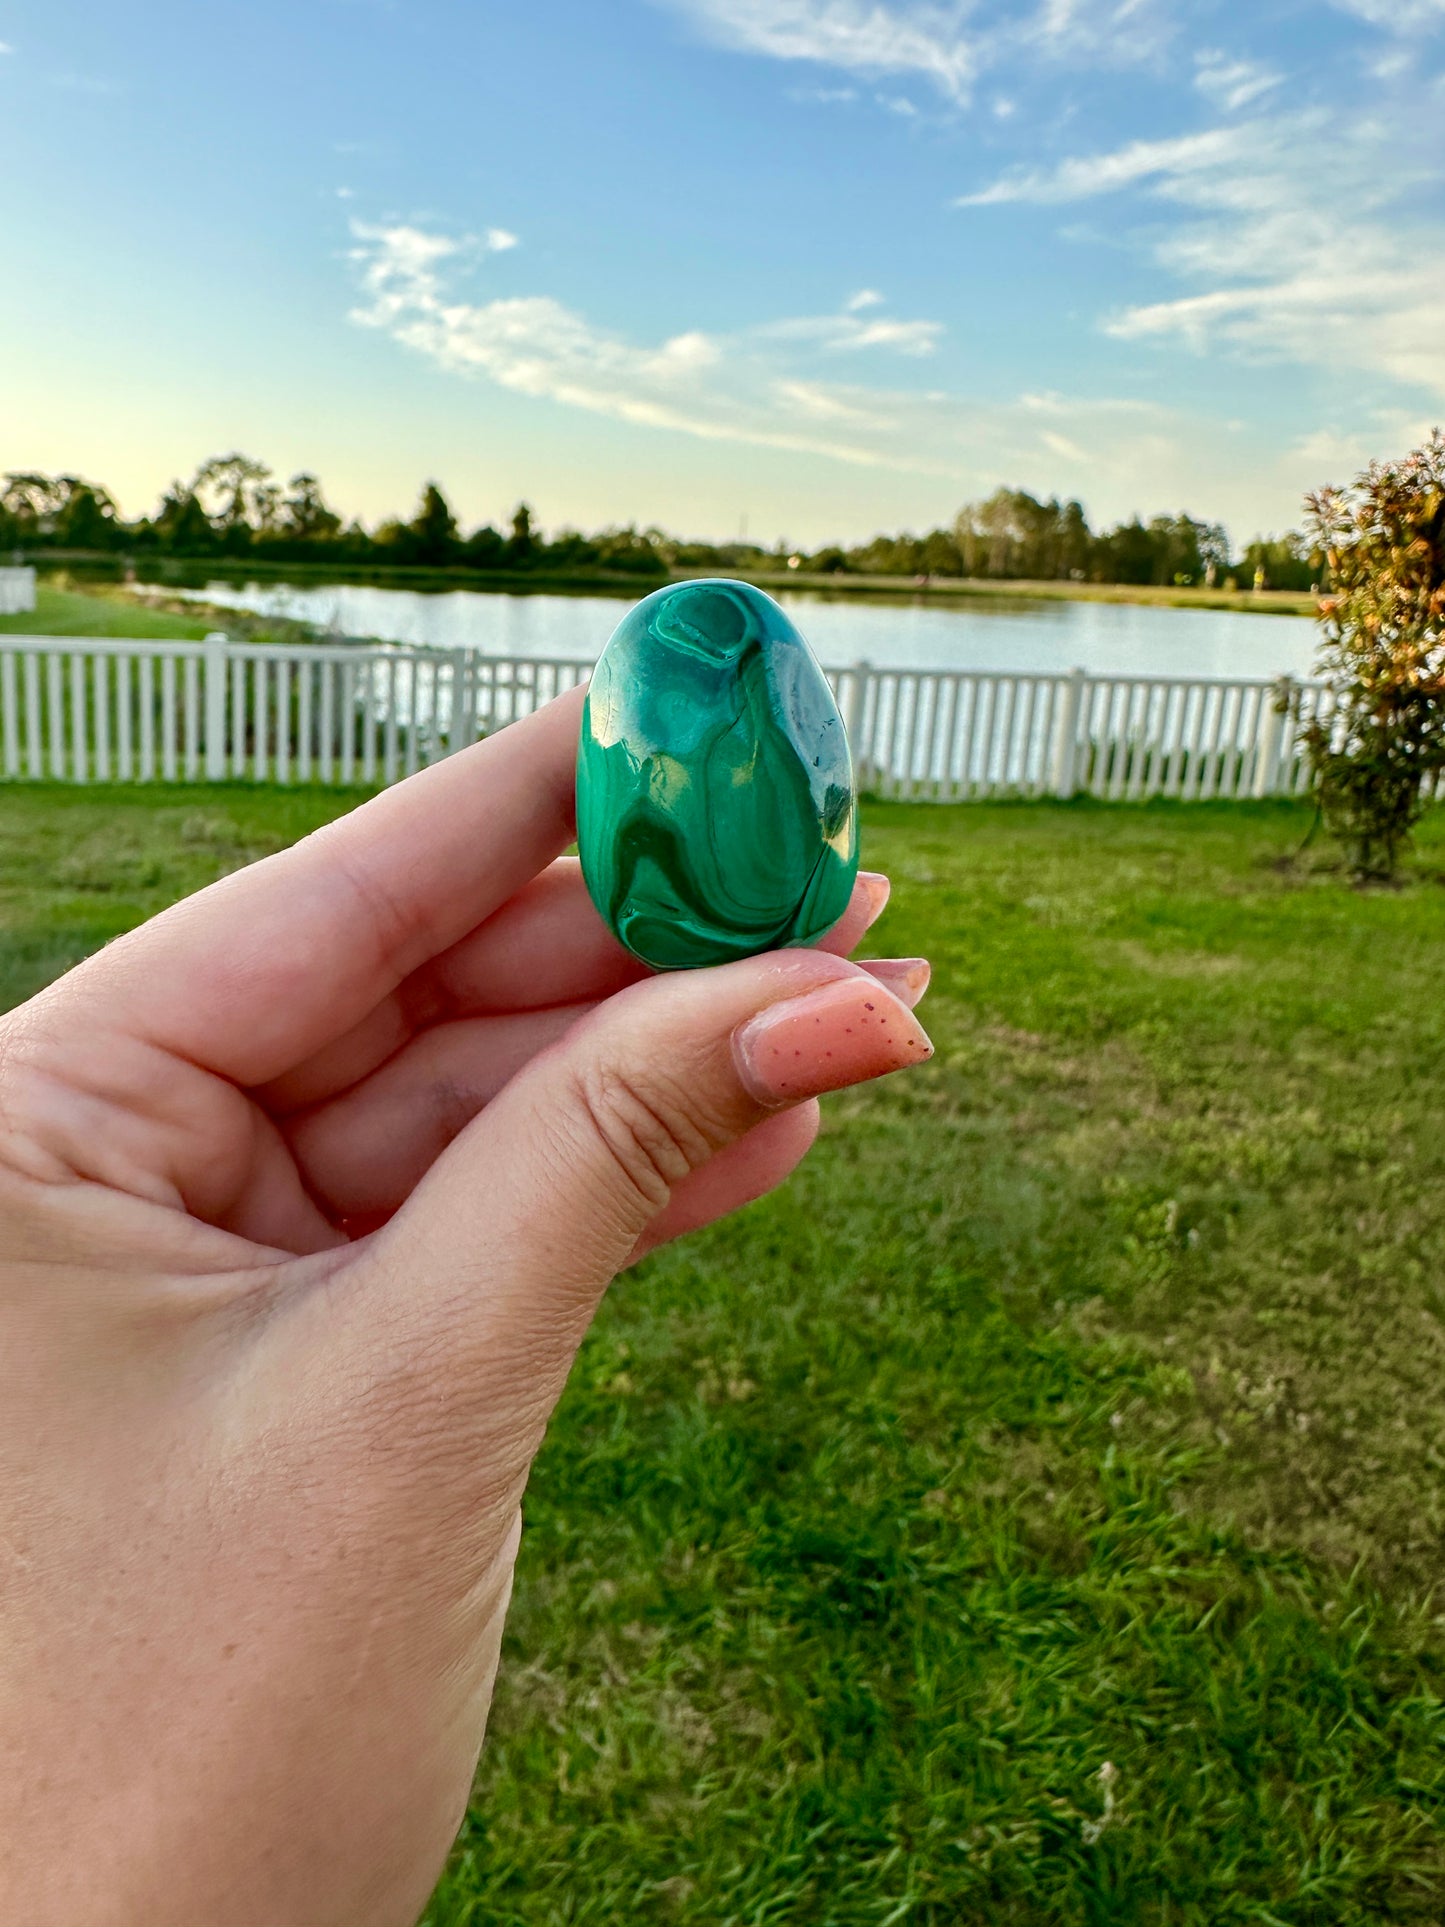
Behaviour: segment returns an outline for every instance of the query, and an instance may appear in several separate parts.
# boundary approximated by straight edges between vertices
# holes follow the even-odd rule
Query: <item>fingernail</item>
[[[891,880],[885,874],[859,870],[855,884],[864,895],[866,910],[866,928],[870,928],[881,916],[888,903],[891,892]]]
[[[920,1002],[928,989],[931,978],[931,964],[924,958],[860,960],[859,967],[874,977],[911,1010]]]
[[[904,1003],[871,978],[850,978],[773,1005],[738,1028],[733,1039],[735,1061],[746,1089],[761,1103],[780,1106],[886,1075],[932,1056],[932,1043]]]

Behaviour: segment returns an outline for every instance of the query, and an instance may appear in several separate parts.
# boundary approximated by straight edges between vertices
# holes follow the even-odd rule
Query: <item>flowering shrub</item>
[[[1328,559],[1331,592],[1321,604],[1321,672],[1332,687],[1336,706],[1332,714],[1306,723],[1302,731],[1317,803],[1327,827],[1344,845],[1354,874],[1361,879],[1390,879],[1413,828],[1433,800],[1435,781],[1445,769],[1445,433],[1437,429],[1423,446],[1398,462],[1372,464],[1348,489],[1324,488],[1308,500],[1310,530]]]

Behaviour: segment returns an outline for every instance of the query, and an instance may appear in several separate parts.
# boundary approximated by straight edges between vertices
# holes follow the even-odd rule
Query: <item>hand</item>
[[[579,694],[413,779],[286,852],[223,881],[110,946],[0,1025],[0,1920],[25,1926],[400,1927],[423,1908],[464,1811],[490,1701],[530,1465],[602,1290],[635,1255],[774,1187],[805,1153],[817,1126],[812,1094],[904,1066],[930,1048],[906,1005],[923,992],[926,965],[855,966],[828,952],[785,952],[705,972],[650,979],[609,937],[567,860]],[[832,948],[854,943],[887,896],[883,879],[862,879]]]

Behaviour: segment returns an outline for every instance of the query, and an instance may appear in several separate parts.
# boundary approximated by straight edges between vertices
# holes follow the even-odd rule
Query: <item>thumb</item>
[[[861,968],[829,954],[789,950],[709,970],[656,976],[605,1001],[517,1075],[446,1152],[373,1246],[374,1285],[394,1298],[381,1325],[395,1338],[409,1326],[432,1362],[443,1356],[466,1383],[495,1385],[501,1359],[525,1360],[528,1406],[537,1399],[549,1413],[601,1294],[697,1174],[730,1148],[756,1149],[764,1167],[739,1170],[736,1197],[715,1200],[718,1213],[770,1187],[789,1171],[813,1134],[811,1119],[790,1134],[781,1116],[821,1093],[895,1071],[931,1056],[932,1046],[907,1005]]]

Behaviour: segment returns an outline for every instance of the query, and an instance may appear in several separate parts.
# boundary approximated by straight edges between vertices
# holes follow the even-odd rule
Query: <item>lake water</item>
[[[1310,674],[1315,650],[1315,624],[1298,617],[1085,602],[1029,602],[1003,598],[882,603],[787,591],[779,597],[827,667],[866,661],[880,667],[961,668],[1049,673],[1080,667],[1094,674],[1235,679]],[[201,589],[168,592],[225,607],[300,619],[339,635],[451,647],[472,646],[496,656],[595,659],[628,605],[617,597],[455,591],[434,593],[356,585],[214,584]]]

